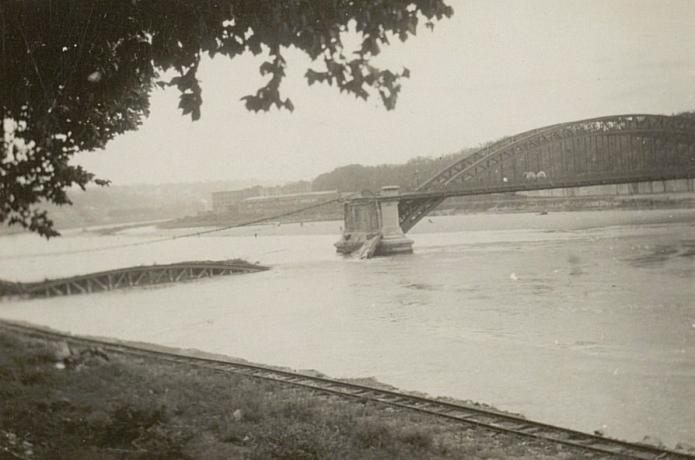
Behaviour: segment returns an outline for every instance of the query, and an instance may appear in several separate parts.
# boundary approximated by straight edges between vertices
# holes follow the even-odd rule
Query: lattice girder
[[[559,124],[532,130],[509,137],[489,145],[450,166],[421,185],[418,190],[423,191],[450,190],[454,187],[462,185],[456,180],[461,177],[468,178],[475,177],[480,171],[514,154],[520,155],[535,148],[540,148],[552,142],[575,138],[595,137],[602,135],[611,136],[615,135],[652,137],[665,136],[672,141],[679,140],[687,145],[695,145],[695,120],[689,118],[657,115],[621,115],[619,116],[604,117]]]
[[[417,192],[439,194],[439,196],[405,197],[399,204],[401,228],[406,232],[448,196],[505,191],[534,190],[551,188],[685,178],[695,177],[695,119],[673,116],[632,114],[596,118],[552,125],[524,132],[487,145],[471,155],[451,165],[421,185]]]

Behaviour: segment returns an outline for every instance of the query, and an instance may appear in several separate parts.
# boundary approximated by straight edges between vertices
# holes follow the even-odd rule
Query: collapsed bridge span
[[[56,279],[33,282],[13,282],[0,280],[0,297],[19,297],[26,298],[49,297],[100,292],[126,288],[189,281],[206,278],[236,274],[251,273],[268,270],[269,267],[249,263],[242,260],[183,262],[168,264],[129,267]]]

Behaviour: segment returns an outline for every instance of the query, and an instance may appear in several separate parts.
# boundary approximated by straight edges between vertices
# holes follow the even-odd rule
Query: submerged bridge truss
[[[250,273],[268,270],[268,267],[252,264],[242,261],[215,261],[183,262],[170,264],[129,267],[57,279],[26,283],[16,282],[0,281],[0,298],[5,296],[31,298],[38,297],[49,297],[100,292],[126,288],[189,281],[205,278],[245,273]]]

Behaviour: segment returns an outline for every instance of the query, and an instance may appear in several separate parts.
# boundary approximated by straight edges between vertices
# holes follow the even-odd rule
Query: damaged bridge
[[[399,193],[399,187],[384,187],[379,194],[352,198],[344,204],[344,231],[341,239],[336,245],[338,252],[349,253],[360,251],[361,256],[412,252],[413,242],[404,236],[417,223],[449,197],[626,183],[661,182],[665,191],[677,181],[685,181],[686,190],[692,191],[695,184],[695,119],[677,116],[631,114],[595,118],[546,126],[501,139],[456,162],[425,182],[413,192]]]

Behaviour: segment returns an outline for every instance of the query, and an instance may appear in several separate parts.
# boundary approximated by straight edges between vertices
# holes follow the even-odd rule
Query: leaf
[[[418,21],[418,17],[414,14],[410,16],[407,27],[410,34],[415,35],[416,35]]]
[[[260,67],[260,73],[261,75],[265,75],[269,73],[274,73],[275,69],[275,66],[270,62],[263,62]]]
[[[287,98],[284,104],[287,109],[291,112],[295,111],[294,110],[294,106],[292,102],[289,98]]]

